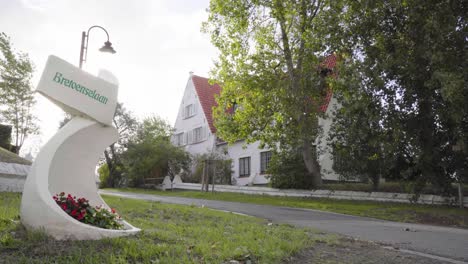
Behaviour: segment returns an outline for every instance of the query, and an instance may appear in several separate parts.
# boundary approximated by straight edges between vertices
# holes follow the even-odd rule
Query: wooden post
[[[201,190],[203,193],[204,189],[205,180],[206,172],[206,162],[207,161],[203,160],[203,168],[201,178]]]
[[[206,160],[206,167],[205,174],[206,172],[205,177],[205,191],[208,192],[209,190],[209,169],[211,165],[211,164],[210,160]]]
[[[216,170],[217,162],[215,159],[213,167],[212,182],[212,192],[214,192],[215,184],[215,180]]]

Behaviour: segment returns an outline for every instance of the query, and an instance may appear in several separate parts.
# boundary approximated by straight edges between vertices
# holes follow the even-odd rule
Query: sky
[[[35,88],[39,80],[48,56],[52,54],[78,66],[82,32],[94,25],[103,26],[108,32],[116,54],[103,53],[98,51],[107,39],[105,33],[97,28],[92,29],[89,35],[88,56],[83,69],[96,75],[99,69],[109,70],[118,78],[119,84],[118,100],[140,119],[154,114],[166,119],[172,126],[175,121],[178,109],[190,72],[207,77],[217,57],[217,50],[211,45],[209,35],[200,32],[202,22],[207,20],[209,0],[141,0],[135,1],[113,0],[82,0],[78,1],[64,0],[0,0],[0,30],[9,36],[15,50],[27,53],[35,65],[35,71],[32,83]],[[41,134],[28,139],[22,150],[21,155],[31,152],[35,155],[39,150],[57,131],[59,122],[63,117],[64,112],[42,96],[37,94],[36,114],[39,119]]]

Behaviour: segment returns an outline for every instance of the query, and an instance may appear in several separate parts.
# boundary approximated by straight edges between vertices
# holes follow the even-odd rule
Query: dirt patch
[[[312,247],[306,249],[288,258],[283,261],[284,264],[312,264],[353,263],[358,264],[371,263],[388,264],[392,263],[401,264],[426,264],[447,263],[442,261],[404,253],[397,251],[383,248],[382,245],[374,243],[356,240],[349,238],[340,238],[337,243],[317,243]]]
[[[434,225],[443,226],[449,226],[463,228],[468,228],[468,215],[457,215],[453,214],[443,215],[437,215],[429,213],[421,212],[403,211],[395,212],[395,214],[399,214],[403,217],[410,215],[414,222],[422,224]]]

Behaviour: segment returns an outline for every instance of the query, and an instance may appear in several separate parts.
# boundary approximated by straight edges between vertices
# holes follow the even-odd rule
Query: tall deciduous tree
[[[13,130],[13,140],[14,152],[18,153],[27,137],[38,132],[38,127],[36,123],[36,119],[32,111],[35,104],[34,95],[30,84],[34,67],[27,54],[14,51],[9,38],[5,33],[0,33],[0,121],[12,126]]]
[[[319,74],[319,61],[325,54],[327,48],[316,34],[323,25],[322,13],[325,1],[316,0],[308,1],[304,0],[292,1],[270,0],[261,1],[245,0],[226,1],[222,0],[211,0],[208,20],[204,25],[203,30],[211,35],[212,42],[221,52],[213,72],[215,79],[224,87],[218,101],[219,105],[214,112],[218,136],[231,143],[243,138],[248,143],[258,140],[272,148],[278,148],[289,151],[293,149],[300,152],[312,186],[318,186],[322,183],[320,167],[316,157],[316,147],[315,142],[320,131],[318,119],[322,114],[319,109],[323,102],[326,86],[325,74]],[[236,112],[229,111],[236,106]]]
[[[364,90],[368,90],[374,99],[381,102],[381,127],[392,129],[391,122],[398,122],[399,136],[392,139],[392,143],[402,146],[400,150],[396,149],[396,154],[404,158],[405,162],[410,165],[400,169],[401,175],[417,180],[416,191],[428,182],[440,187],[441,191],[448,190],[455,176],[460,179],[467,173],[468,161],[468,110],[466,102],[468,101],[467,70],[468,54],[467,41],[468,23],[466,19],[468,8],[466,1],[456,0],[434,0],[420,1],[406,0],[404,1],[334,1],[330,12],[338,23],[326,24],[325,30],[330,32],[330,46],[350,55],[349,60],[344,66],[352,66],[360,70],[359,78],[345,73],[353,71],[344,70],[340,75],[343,80],[341,84],[348,84],[354,81]],[[338,83],[334,87],[344,91],[347,87]]]

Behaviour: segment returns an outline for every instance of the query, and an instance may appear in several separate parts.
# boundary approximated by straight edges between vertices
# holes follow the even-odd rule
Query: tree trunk
[[[104,154],[107,165],[108,166],[109,174],[107,181],[108,188],[109,187],[114,187],[114,182],[112,174],[113,172],[113,166],[112,161],[107,150],[108,149],[104,150]]]
[[[381,176],[379,175],[375,175],[372,177],[373,191],[377,191],[379,190],[380,180]]]
[[[459,180],[458,185],[458,195],[459,203],[459,207],[463,209],[464,207],[464,198],[463,189],[463,185],[461,181],[462,180]]]
[[[316,188],[322,185],[322,180],[320,170],[320,166],[317,160],[317,159],[316,155],[313,155],[313,148],[311,142],[308,140],[304,140],[302,148],[302,152],[303,160],[309,175],[307,176],[311,177],[311,180],[312,188]]]

